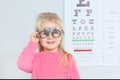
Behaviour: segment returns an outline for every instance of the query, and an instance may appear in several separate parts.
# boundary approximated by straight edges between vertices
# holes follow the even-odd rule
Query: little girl
[[[38,17],[38,18],[36,22],[36,28],[35,32],[32,33],[30,37],[30,40],[28,44],[24,49],[19,58],[17,62],[18,67],[22,70],[29,73],[32,73],[32,79],[78,79],[80,78],[79,73],[76,66],[75,60],[72,55],[68,53],[63,49],[62,44],[64,34],[63,27],[61,20],[55,13],[41,13]],[[39,51],[39,52],[36,51],[37,47]]]

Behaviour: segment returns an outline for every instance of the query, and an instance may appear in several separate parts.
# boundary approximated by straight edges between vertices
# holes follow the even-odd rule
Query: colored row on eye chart
[[[101,66],[114,65],[118,65],[119,61],[120,47],[120,10],[119,6],[120,2],[119,0],[65,0],[64,3],[64,12],[65,38],[65,49],[72,54],[75,58],[79,66]]]

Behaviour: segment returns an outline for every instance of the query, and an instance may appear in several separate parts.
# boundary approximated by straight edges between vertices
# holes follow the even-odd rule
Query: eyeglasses
[[[64,31],[59,29],[55,27],[47,27],[49,28],[45,28],[41,29],[41,30],[37,36],[37,38],[47,38],[49,35],[50,34],[55,38],[57,38],[63,35],[64,33]]]

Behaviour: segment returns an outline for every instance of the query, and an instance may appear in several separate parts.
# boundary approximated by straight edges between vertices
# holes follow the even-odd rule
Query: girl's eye
[[[47,35],[47,32],[43,32],[42,35]]]
[[[57,30],[54,30],[52,33],[55,38],[62,36],[61,35],[61,31]]]
[[[45,31],[41,31],[40,33],[40,37],[45,38],[49,35],[49,32],[44,30]]]

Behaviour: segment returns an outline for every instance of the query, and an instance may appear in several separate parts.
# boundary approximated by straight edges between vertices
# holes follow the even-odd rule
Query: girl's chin
[[[46,50],[54,50],[56,48],[46,48]]]
[[[46,47],[45,49],[49,51],[52,51],[57,50],[57,48],[55,47],[50,46],[52,47]]]

